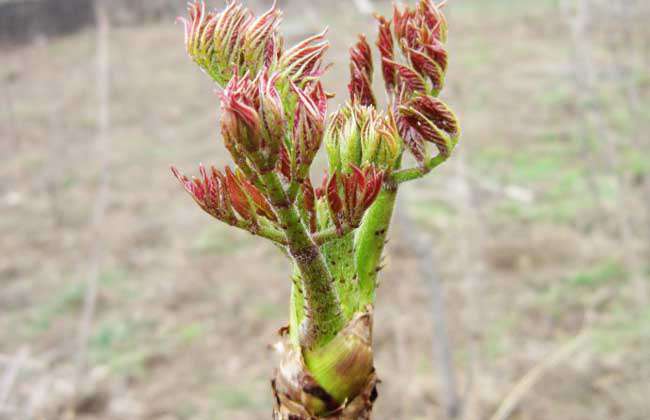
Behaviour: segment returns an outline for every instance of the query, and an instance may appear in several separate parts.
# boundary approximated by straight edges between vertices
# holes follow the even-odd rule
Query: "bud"
[[[212,166],[209,173],[202,164],[199,168],[201,178],[189,178],[181,173],[176,167],[172,166],[171,171],[199,206],[207,213],[220,220],[232,225],[246,224],[252,232],[257,224],[257,217],[261,216],[273,222],[278,221],[269,203],[260,190],[247,180],[241,171],[234,172],[227,166],[224,174]]]
[[[246,74],[242,77],[234,76],[220,95],[222,112],[221,123],[222,133],[225,144],[236,162],[248,159],[260,173],[266,173],[274,169],[279,156],[280,146],[284,141],[286,125],[282,100],[276,88],[278,73],[270,75],[266,69],[255,80],[251,80]]]
[[[330,165],[330,171],[334,172],[338,171],[345,172],[351,171],[351,165],[364,166],[371,164],[384,171],[389,172],[393,169],[401,153],[401,143],[397,129],[392,119],[379,113],[372,107],[349,104],[339,110],[328,127],[325,137],[326,147]]]
[[[327,104],[327,96],[324,91],[320,82],[310,85],[304,90],[299,88],[295,83],[291,82],[292,89],[297,94],[297,101],[295,113],[293,132],[293,146],[296,162],[297,180],[301,182],[305,178],[311,164],[321,144],[325,127],[326,112]]]
[[[242,50],[243,60],[246,70],[255,75],[263,65],[271,65],[276,58],[278,46],[281,44],[280,37],[277,30],[282,13],[276,6],[275,0],[272,7],[265,13],[253,22],[249,26],[244,34],[242,42]]]
[[[338,111],[329,125],[325,136],[326,148],[330,165],[330,171],[334,172],[339,171],[349,171],[350,165],[361,165],[361,161],[362,149],[360,128],[358,122],[356,109],[369,109],[359,105],[355,106],[348,104]]]
[[[422,38],[428,34],[430,34],[444,44],[447,39],[447,22],[441,10],[445,2],[437,5],[431,0],[421,0],[415,8],[411,7],[405,7],[402,11],[396,6],[394,6],[393,22],[395,30],[395,34],[400,43],[404,42],[405,47],[417,49],[422,46]]]
[[[349,119],[343,114],[343,110],[339,110],[334,116],[328,125],[324,137],[325,148],[327,153],[330,172],[340,171],[341,165],[341,155],[340,150],[341,132]]]
[[[382,171],[378,171],[375,167],[371,165],[362,170],[356,166],[351,166],[352,171],[348,174],[338,173],[334,173],[330,178],[327,184],[326,196],[332,220],[337,229],[342,232],[344,222],[354,227],[359,225],[365,212],[375,200],[381,189],[385,173]]]
[[[393,20],[394,34],[403,55],[408,65],[400,63],[393,55],[393,39],[390,27],[390,22],[382,16],[377,16],[379,24],[379,34],[378,45],[382,59],[382,71],[388,92],[395,92],[395,87],[403,88],[410,94],[437,94],[443,87],[448,58],[447,53],[443,45],[447,36],[447,24],[441,9],[442,5],[436,5],[432,0],[421,0],[415,8],[411,7],[400,8],[394,5]]]
[[[191,180],[186,176],[180,173],[176,167],[172,166],[171,171],[185,189],[200,207],[207,213],[220,220],[232,225],[237,222],[237,218],[233,210],[228,192],[224,175],[212,166],[209,174],[201,164],[200,168],[201,180],[193,177]]]
[[[257,215],[262,216],[271,221],[276,221],[277,219],[268,201],[264,196],[240,171],[234,172],[227,166],[225,172],[226,174],[225,179],[232,206],[239,215],[245,220],[252,220],[254,224],[257,224]]]
[[[367,106],[376,106],[376,101],[372,89],[373,69],[371,49],[365,37],[360,34],[359,40],[355,46],[350,49],[351,63],[350,62],[351,81],[348,87],[350,97],[352,102]]]
[[[445,6],[446,0],[436,5],[432,0],[421,0],[418,9],[422,16],[427,29],[439,40],[444,43],[447,39],[447,33],[448,27],[446,19],[440,8]]]
[[[265,66],[274,66],[281,54],[283,42],[277,30],[281,17],[281,13],[274,4],[271,9],[256,19],[251,11],[243,6],[238,0],[229,2],[225,9],[219,13],[207,12],[204,1],[194,0],[188,4],[188,18],[177,18],[184,25],[186,50],[193,60],[221,86],[225,86],[232,77],[246,73],[256,74]]]
[[[234,68],[241,68],[242,63],[240,57],[241,45],[244,35],[252,20],[252,14],[237,1],[232,2],[220,13],[206,12],[205,1],[194,0],[188,4],[188,18],[177,18],[184,25],[186,49],[191,58],[221,86],[225,85],[232,76]]]
[[[212,47],[212,43],[217,20],[217,15],[213,12],[206,12],[205,2],[196,0],[188,3],[188,18],[178,17],[176,22],[180,22],[184,25],[185,45],[188,54],[198,63],[203,67],[211,61]]]
[[[317,219],[316,200],[315,191],[311,183],[311,180],[307,177],[301,185],[302,196],[302,200],[303,208],[306,213],[306,220],[308,220],[309,229],[311,233],[317,232]]]
[[[257,84],[246,75],[240,78],[236,75],[234,75],[224,90],[220,95],[222,115],[221,120],[221,125],[222,133],[226,143],[233,143],[237,145],[240,150],[249,155],[258,151],[260,147],[260,138],[261,124],[260,117],[257,111],[259,107],[259,92]]]
[[[389,172],[394,169],[402,153],[402,143],[394,119],[391,115],[379,117],[374,126],[373,131],[374,135],[369,134],[361,137],[364,139],[362,160],[364,165],[371,164],[384,171]]]
[[[271,170],[275,167],[280,155],[280,148],[284,142],[286,131],[286,122],[283,101],[277,89],[277,83],[279,76],[279,72],[269,75],[266,69],[260,76],[260,84],[259,88],[260,102],[260,109],[259,113],[261,118],[262,132],[262,154],[266,167],[265,169]]]

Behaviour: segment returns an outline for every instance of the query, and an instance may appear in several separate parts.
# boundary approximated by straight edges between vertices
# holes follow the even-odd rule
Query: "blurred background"
[[[650,418],[650,30],[650,2],[643,0],[449,0],[446,9],[450,27],[450,67],[442,97],[459,115],[464,132],[454,157],[430,176],[403,188],[380,287],[375,331],[378,373],[382,379],[376,419],[646,420]],[[0,0],[0,419],[194,420],[270,418],[270,376],[276,361],[270,348],[288,317],[289,265],[273,246],[213,221],[186,196],[168,170],[171,162],[192,173],[199,162],[223,165],[229,161],[217,132],[218,104],[213,85],[184,54],[182,27],[173,21],[186,8],[182,0]],[[279,0],[286,16],[282,28],[289,44],[329,26],[331,71],[325,76],[326,89],[338,93],[331,110],[346,99],[348,48],[360,31],[375,39],[372,11],[390,12],[390,2],[377,0]],[[269,8],[270,0],[248,0],[256,12]],[[222,0],[208,2],[220,9]]]

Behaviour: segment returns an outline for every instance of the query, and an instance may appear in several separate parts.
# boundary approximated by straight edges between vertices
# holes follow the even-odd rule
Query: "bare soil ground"
[[[550,369],[522,399],[511,420],[645,420],[650,412],[650,310],[637,302],[638,289],[625,265],[626,252],[643,255],[644,236],[634,240],[632,249],[622,249],[613,219],[619,199],[609,171],[597,175],[602,207],[590,195],[575,103],[567,32],[552,1],[529,7],[502,1],[450,2],[451,64],[444,99],[456,109],[465,128],[458,156],[429,178],[405,188],[399,213],[411,215],[430,235],[443,288],[456,367],[468,420],[487,419],[519,379],[583,330],[591,336],[573,355]],[[217,136],[217,99],[209,80],[185,57],[179,26],[164,24],[115,29],[111,35],[110,201],[100,238],[103,244],[98,307],[90,342],[91,365],[84,398],[76,402],[78,418],[101,420],[263,419],[270,417],[269,377],[275,361],[269,346],[277,340],[276,331],[287,321],[288,265],[274,247],[218,224],[195,207],[168,172],[170,162],[190,171],[200,162],[222,165],[229,160]],[[1,51],[0,157],[0,377],[13,356],[24,350],[28,356],[8,397],[1,419],[29,418],[23,408],[33,406],[46,419],[65,418],[70,408],[71,376],[75,361],[77,329],[95,239],[88,226],[100,176],[95,138],[94,33],[88,32],[18,49]],[[444,419],[441,383],[434,357],[429,280],[420,278],[408,230],[397,222],[389,247],[376,318],[377,369],[382,379],[376,419]],[[294,41],[328,23],[333,46],[328,58],[335,64],[325,83],[341,103],[345,97],[347,48],[357,31],[372,34],[372,18],[322,4],[318,9],[298,3],[286,11],[288,40]],[[642,193],[633,188],[626,199],[641,215]],[[648,151],[630,154],[635,163]]]

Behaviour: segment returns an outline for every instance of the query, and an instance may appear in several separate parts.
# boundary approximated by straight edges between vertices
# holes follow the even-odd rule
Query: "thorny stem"
[[[355,242],[355,253],[356,267],[358,272],[360,307],[374,303],[377,275],[379,271],[385,243],[397,196],[398,184],[389,180],[385,182],[382,190],[374,203],[368,210],[364,217],[363,222],[356,233]]]
[[[300,273],[305,304],[304,331],[301,331],[300,342],[305,348],[309,349],[324,345],[343,327],[344,322],[338,297],[325,261],[324,257],[303,223],[296,207],[289,201],[278,175],[274,171],[260,176],[265,184],[271,204],[274,208],[287,239],[289,253],[294,261]]]
[[[300,333],[299,329],[301,320],[304,318],[304,299],[302,291],[302,280],[298,269],[294,266],[294,272],[292,276],[292,285],[290,301],[290,311],[289,330],[289,334],[292,345],[296,348],[300,348]]]
[[[377,276],[382,267],[382,257],[387,238],[388,229],[390,225],[396,201],[399,184],[423,177],[435,168],[447,160],[448,156],[443,154],[439,154],[429,160],[422,166],[395,171],[384,183],[383,189],[373,204],[368,210],[364,216],[363,222],[356,233],[355,242],[355,259],[358,276],[360,295],[360,306],[374,303],[377,285]]]

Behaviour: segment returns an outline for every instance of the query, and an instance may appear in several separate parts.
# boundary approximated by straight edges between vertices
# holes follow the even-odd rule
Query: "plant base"
[[[281,360],[272,383],[275,402],[273,419],[280,420],[369,420],[374,402],[377,397],[376,387],[378,382],[373,365],[372,334],[372,308],[364,312],[358,313],[334,339],[320,350],[321,354],[313,353],[309,356],[313,364],[315,357],[321,364],[313,370],[308,369],[301,349],[286,343],[280,346]],[[327,385],[332,393],[328,392],[322,385]],[[325,382],[319,383],[316,377]]]
[[[277,378],[272,381],[273,391],[275,399],[273,414],[273,420],[370,420],[372,408],[377,396],[377,385],[379,381],[374,373],[372,373],[366,386],[360,394],[351,401],[346,403],[331,411],[323,416],[318,416],[312,415],[303,403],[293,400],[285,393],[279,390]],[[305,378],[303,393],[307,395],[312,395],[314,398],[322,398],[319,391],[326,392],[319,387],[311,388],[316,383]],[[317,397],[313,394],[320,395]]]

